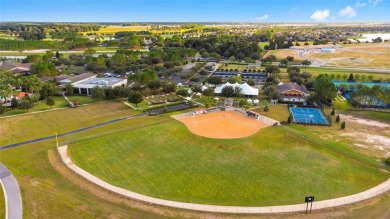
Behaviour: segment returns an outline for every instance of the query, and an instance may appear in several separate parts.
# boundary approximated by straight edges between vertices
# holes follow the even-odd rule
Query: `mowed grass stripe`
[[[101,137],[86,141],[75,142],[69,146],[69,154],[76,164],[102,179],[115,185],[150,196],[177,201],[225,205],[234,205],[251,206],[301,203],[304,196],[308,194],[316,195],[317,200],[321,200],[353,194],[374,186],[385,180],[390,175],[358,162],[353,162],[348,158],[321,147],[313,147],[313,143],[281,127],[269,127],[248,138],[227,140],[208,139],[191,134],[184,125],[177,121],[172,121],[139,129]]]

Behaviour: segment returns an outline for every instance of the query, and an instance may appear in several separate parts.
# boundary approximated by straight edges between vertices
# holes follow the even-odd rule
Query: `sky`
[[[390,0],[0,0],[0,21],[62,22],[350,22],[379,21],[390,21]]]

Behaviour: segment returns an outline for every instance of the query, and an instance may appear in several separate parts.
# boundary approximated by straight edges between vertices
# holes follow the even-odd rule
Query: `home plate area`
[[[171,116],[180,121],[186,125],[190,131],[197,135],[207,137],[209,138],[226,139],[243,138],[255,134],[259,129],[267,127],[271,125],[263,121],[247,115],[234,111],[217,111],[211,112],[207,111],[199,110],[194,112]]]

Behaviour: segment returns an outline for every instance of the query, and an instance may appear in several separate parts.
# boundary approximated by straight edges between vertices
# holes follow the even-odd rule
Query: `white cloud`
[[[268,19],[269,15],[268,17],[268,14],[264,14],[264,15],[260,17],[256,17],[256,20],[264,20]]]
[[[346,6],[345,8],[339,11],[339,15],[343,17],[348,17],[350,18],[356,16],[356,11],[350,6]]]
[[[384,0],[369,0],[368,2],[373,6],[375,6]]]
[[[317,21],[322,21],[326,19],[330,16],[330,10],[326,9],[327,10],[317,10],[311,15],[311,19]]]
[[[358,1],[354,6],[356,8],[363,7],[367,5],[367,3],[366,2],[362,2]]]

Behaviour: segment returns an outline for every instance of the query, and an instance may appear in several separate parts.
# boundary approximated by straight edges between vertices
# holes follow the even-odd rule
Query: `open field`
[[[251,219],[266,218],[377,218],[386,218],[390,213],[390,192],[383,196],[349,206],[306,214],[266,215],[228,215],[199,213],[163,208],[123,198],[106,191],[85,180],[66,168],[55,151],[55,140],[47,141],[16,148],[0,151],[0,159],[14,174],[18,181],[21,188],[24,205],[24,218],[98,218],[102,217],[121,218],[188,218],[218,218],[222,219],[233,218]],[[135,128],[139,128],[140,121],[144,123],[157,123],[165,121],[167,116],[145,117],[137,119],[124,120],[120,122],[73,135],[60,138],[60,142],[65,142],[70,139],[89,139],[109,133],[126,132]],[[101,109],[93,108],[90,113],[98,113]]]
[[[65,99],[61,96],[56,96],[54,97],[55,103],[56,104],[52,106],[52,109],[50,106],[46,105],[46,100],[42,100],[37,103],[32,109],[29,109],[28,113],[29,112],[35,112],[40,111],[53,109],[67,107],[68,104],[67,103]],[[10,109],[4,113],[0,115],[0,117],[14,115],[22,114],[27,113],[27,111],[23,109],[16,109],[12,110]]]
[[[363,75],[367,76],[366,77],[365,81],[368,81],[367,77],[371,75],[373,76],[373,80],[379,80],[381,79],[385,81],[389,81],[390,79],[390,73],[376,72],[371,72],[363,70],[357,70],[345,69],[337,68],[311,67],[301,67],[301,72],[308,72],[312,74],[312,79],[318,75],[321,74],[327,74],[331,75],[332,74],[336,76],[339,75],[345,75],[349,76],[352,72],[354,75],[358,75],[360,76],[360,80],[357,81],[362,81],[361,79]],[[287,72],[287,68],[280,68],[281,72],[279,75],[282,77],[282,81],[285,82],[289,81]]]
[[[149,26],[113,26],[109,25],[111,26],[106,26],[101,28],[97,31],[94,31],[82,32],[83,35],[85,35],[89,33],[101,35],[113,35],[117,32],[126,31],[144,31],[148,30]]]
[[[8,144],[32,139],[52,135],[56,132],[59,133],[73,130],[95,124],[112,119],[132,114],[134,113],[129,107],[118,101],[116,102],[102,102],[91,105],[55,111],[51,111],[8,118],[0,118],[0,134],[1,136],[0,145],[4,145]]]
[[[390,175],[322,147],[318,147],[312,142],[301,138],[301,134],[296,134],[283,127],[271,127],[263,129],[254,135],[243,139],[221,140],[204,138],[191,134],[180,122],[173,120],[161,124],[86,140],[81,139],[69,145],[69,154],[76,164],[102,179],[115,185],[123,187],[146,195],[178,201],[230,205],[242,205],[249,206],[300,203],[302,198],[306,194],[316,194],[319,200],[355,193],[369,188],[386,179]],[[306,180],[301,179],[303,173]],[[371,180],[361,181],[362,178]]]
[[[286,49],[280,49],[276,50],[270,50],[265,54],[263,58],[266,58],[267,56],[274,55],[279,59],[283,59],[287,57],[287,56],[291,56],[294,57],[294,61],[301,61],[305,60],[298,56],[298,54],[296,50]]]
[[[307,54],[308,57],[321,60],[326,62],[326,65],[338,66],[357,67],[382,68],[390,68],[390,43],[373,43],[369,44],[363,43],[361,44],[353,44],[343,48],[338,48],[335,53],[317,53]]]
[[[230,112],[218,111],[215,112],[193,116],[186,114],[187,116],[183,117],[183,114],[176,115],[172,117],[185,124],[189,130],[193,133],[197,135],[211,138],[226,139],[230,139],[246,137],[254,134],[261,129],[269,126],[270,125],[259,120],[247,116],[237,112]]]

